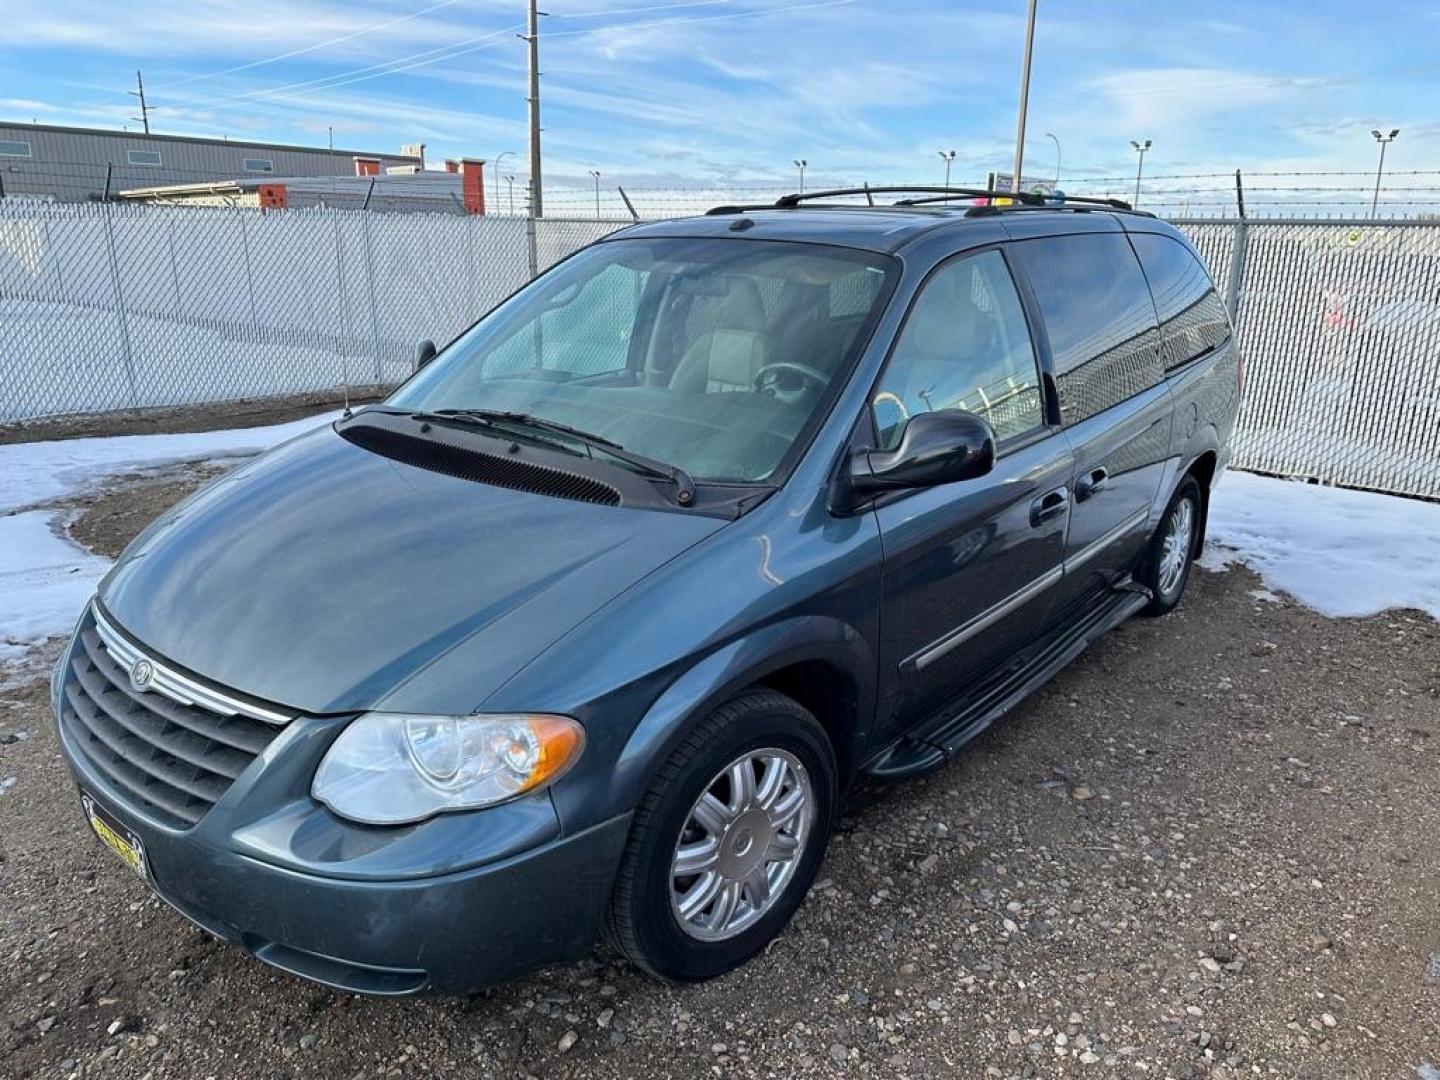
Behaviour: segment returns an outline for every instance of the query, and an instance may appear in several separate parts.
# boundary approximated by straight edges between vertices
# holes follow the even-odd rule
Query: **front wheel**
[[[662,978],[697,982],[727,972],[760,951],[788,923],[813,881],[830,835],[837,795],[837,772],[832,747],[817,720],[792,699],[771,690],[750,691],[713,712],[692,731],[663,767],[638,807],[612,896],[608,924],[611,938],[632,962]]]
[[[1151,590],[1152,599],[1142,613],[1153,616],[1167,613],[1178,604],[1193,566],[1200,523],[1201,505],[1201,489],[1194,476],[1186,476],[1173,497],[1150,544],[1141,573],[1142,582]]]

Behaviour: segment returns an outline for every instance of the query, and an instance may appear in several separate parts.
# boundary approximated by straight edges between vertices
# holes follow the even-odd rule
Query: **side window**
[[[1178,367],[1223,343],[1231,333],[1224,307],[1204,266],[1189,249],[1171,237],[1138,233],[1132,240],[1150,286],[1165,344],[1167,370]]]
[[[1158,384],[1163,377],[1154,308],[1144,275],[1123,233],[1091,233],[1020,242],[1011,248],[1032,284],[1050,342],[1063,422],[1075,424]]]
[[[1040,427],[1043,416],[1037,364],[1024,311],[1004,258],[995,250],[951,261],[930,278],[911,310],[871,404],[884,450],[898,446],[906,421],[916,413],[944,409],[964,409],[988,420],[1000,441]]]

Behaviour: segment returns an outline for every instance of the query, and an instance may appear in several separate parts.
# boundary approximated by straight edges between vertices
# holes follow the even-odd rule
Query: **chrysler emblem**
[[[150,687],[153,681],[155,673],[154,665],[147,659],[140,659],[133,664],[129,671],[129,680],[133,689],[138,692],[146,692]]]

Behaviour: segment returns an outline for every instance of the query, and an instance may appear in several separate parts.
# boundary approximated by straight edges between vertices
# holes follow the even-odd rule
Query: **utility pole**
[[[944,185],[947,189],[950,184],[951,170],[952,164],[956,156],[956,151],[952,149],[948,151],[938,151],[937,153],[945,163],[945,174]]]
[[[597,170],[592,169],[587,170],[594,180],[595,194],[595,214],[597,219],[601,218],[600,185],[601,173]]]
[[[1012,183],[1012,192],[1017,194],[1021,191],[1024,148],[1028,103],[1028,98],[1037,10],[1037,0],[1029,0],[1026,37],[1022,71],[1014,164]]]
[[[521,36],[528,44],[528,74],[529,154],[530,174],[528,182],[530,190],[530,217],[537,218],[543,216],[541,156],[541,136],[538,53],[538,18],[541,13],[537,9],[537,0],[528,0],[527,34]]]
[[[1140,200],[1141,179],[1143,167],[1144,154],[1151,148],[1152,142],[1149,138],[1142,143],[1131,139],[1131,144],[1138,156],[1136,179],[1132,206],[1138,208]]]
[[[1399,133],[1399,129],[1392,129],[1388,135],[1384,135],[1378,130],[1372,130],[1372,135],[1379,144],[1380,152],[1370,218],[1376,218],[1378,208],[1378,200],[1381,187],[1386,150],[1389,143],[1393,141]]]
[[[804,175],[808,162],[806,159],[794,159],[792,163],[796,166],[799,171],[799,193],[804,194]]]
[[[147,105],[141,72],[137,69],[136,73],[137,81],[137,90],[129,92],[131,96],[138,97],[140,106],[141,116],[130,118],[142,123],[145,134],[149,135],[150,129],[148,115],[149,110]]]

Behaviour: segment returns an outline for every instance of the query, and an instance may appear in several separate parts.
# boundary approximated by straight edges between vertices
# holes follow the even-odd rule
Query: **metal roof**
[[[59,134],[98,136],[102,137],[208,145],[219,145],[232,147],[320,154],[332,154],[346,158],[354,157],[396,159],[419,162],[420,158],[388,151],[357,150],[233,139],[222,136],[201,136],[152,133],[106,128],[93,128],[14,121],[0,119],[0,127]]]

